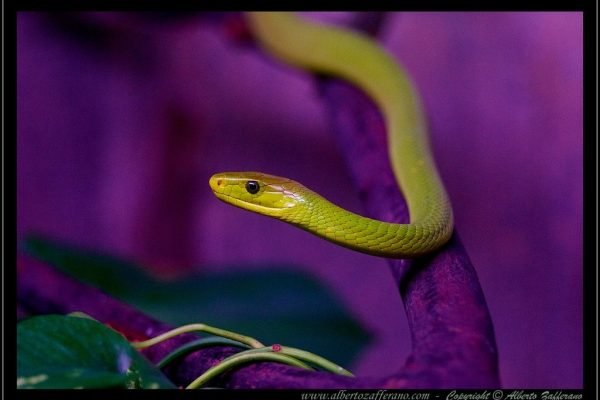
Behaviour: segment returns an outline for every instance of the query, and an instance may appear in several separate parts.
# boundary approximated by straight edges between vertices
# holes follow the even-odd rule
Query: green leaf
[[[47,388],[57,389],[118,387],[123,388],[172,388],[176,387],[157,369],[153,366],[131,346],[125,338],[110,328],[92,319],[73,316],[45,315],[30,318],[17,323],[17,388]]]
[[[308,350],[347,367],[367,342],[368,335],[329,290],[312,277],[287,265],[269,265],[259,270],[233,266],[226,268],[227,272],[194,274],[178,281],[161,282],[147,274],[142,267],[117,258],[78,249],[40,238],[30,238],[24,242],[24,249],[31,255],[54,265],[60,269],[85,282],[100,288],[112,295],[169,324],[176,325],[198,322],[252,336],[266,344],[279,343]]]

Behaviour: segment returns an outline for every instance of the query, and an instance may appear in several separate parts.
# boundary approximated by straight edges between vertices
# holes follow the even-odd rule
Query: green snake
[[[351,31],[306,21],[290,13],[252,12],[247,15],[252,33],[262,47],[269,53],[294,66],[329,75],[340,77],[351,82],[364,91],[375,103],[382,112],[386,125],[390,161],[397,181],[407,202],[411,222],[407,224],[388,223],[355,214],[333,204],[315,192],[292,180],[256,172],[231,172],[214,174],[208,183],[218,199],[238,207],[284,221],[339,245],[368,254],[390,258],[412,258],[433,252],[448,241],[453,231],[453,216],[449,199],[434,163],[427,135],[425,119],[417,93],[401,66],[371,39]]]

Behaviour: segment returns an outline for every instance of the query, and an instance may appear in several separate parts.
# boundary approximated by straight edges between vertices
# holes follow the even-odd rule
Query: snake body
[[[294,66],[346,79],[360,88],[375,102],[384,116],[388,138],[389,156],[395,176],[407,202],[410,216],[410,224],[387,223],[357,215],[335,205],[299,183],[286,178],[255,172],[220,173],[212,176],[209,183],[215,195],[221,200],[244,209],[279,219],[299,227],[339,245],[372,255],[393,258],[412,258],[433,252],[449,240],[453,229],[453,217],[450,202],[438,173],[430,150],[422,108],[416,92],[401,66],[372,40],[351,31],[308,22],[291,13],[249,13],[248,18],[253,35],[267,52]]]

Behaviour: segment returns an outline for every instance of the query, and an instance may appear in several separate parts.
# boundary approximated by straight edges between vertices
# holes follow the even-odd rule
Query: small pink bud
[[[273,344],[272,346],[272,350],[275,352],[277,352],[281,351],[282,348],[281,345],[277,344]]]

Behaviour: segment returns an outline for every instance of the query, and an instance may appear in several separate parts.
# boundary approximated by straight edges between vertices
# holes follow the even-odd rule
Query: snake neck
[[[451,226],[437,222],[451,217],[438,215],[447,208],[441,207],[436,211],[435,209],[415,223],[405,224],[388,223],[362,216],[348,211],[332,203],[309,189],[302,187],[301,194],[304,201],[288,213],[275,217],[338,245],[369,254],[391,258],[414,258],[430,252],[439,246],[440,240],[447,240],[451,233]]]

